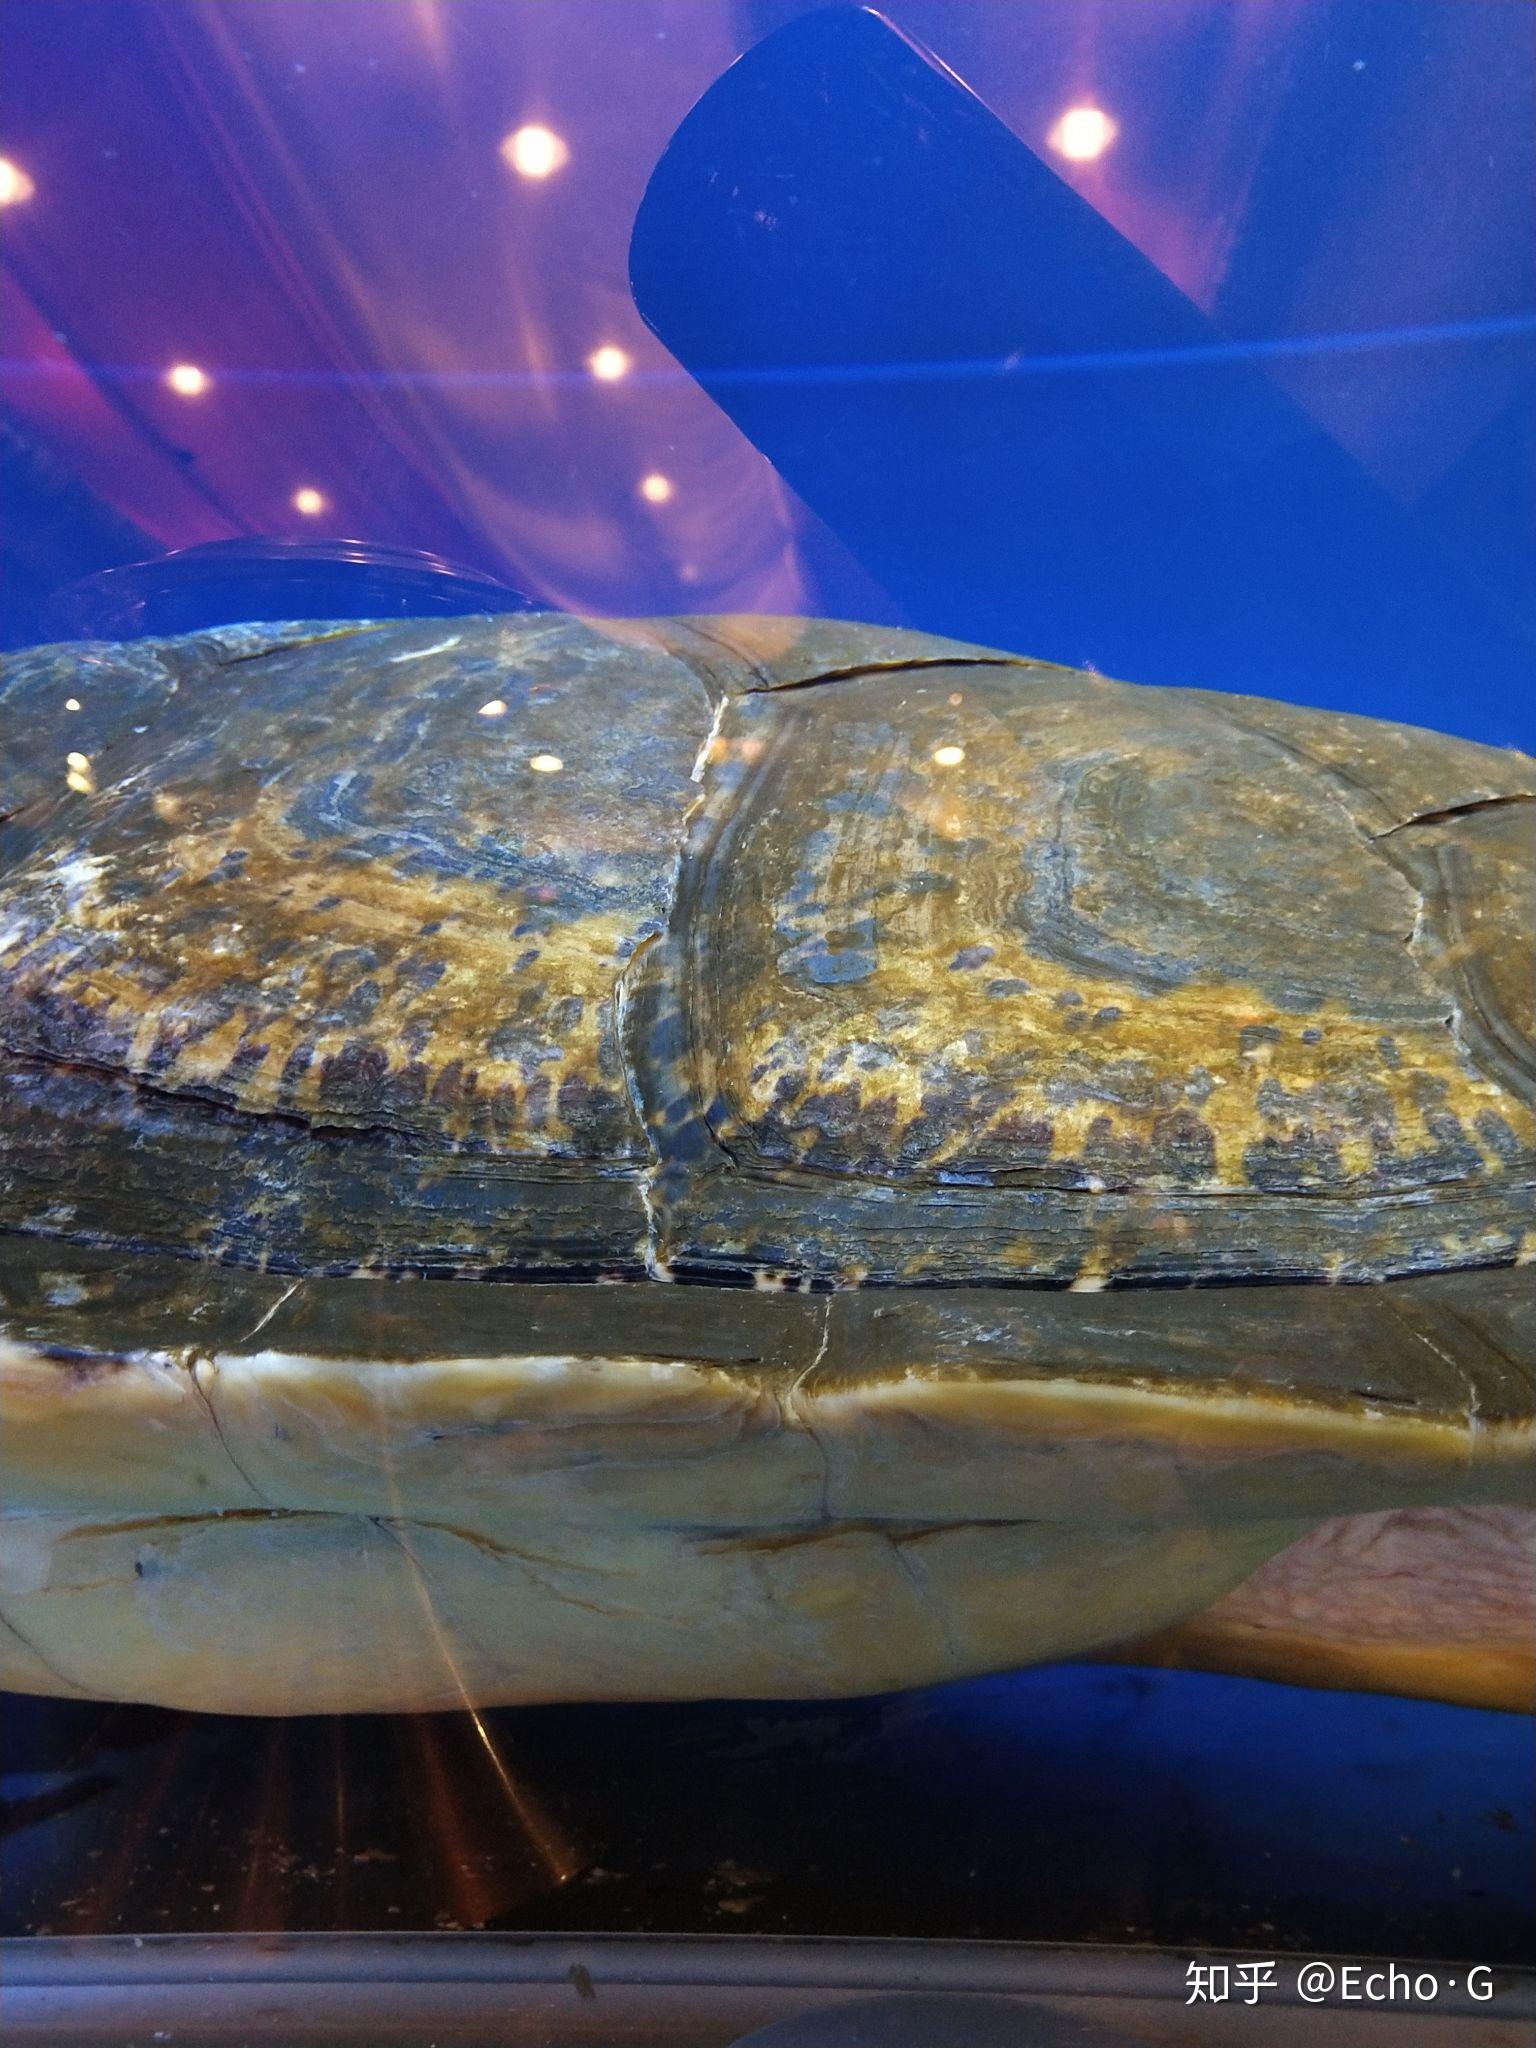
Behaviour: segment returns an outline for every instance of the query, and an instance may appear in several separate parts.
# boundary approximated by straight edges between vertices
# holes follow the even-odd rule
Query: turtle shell
[[[0,692],[0,1456],[0,1680],[34,1689],[263,1713],[599,1697],[810,1696],[884,1689],[1152,1636],[1146,1652],[1519,1705],[1530,1696],[1525,1560],[1532,1495],[1532,763],[1513,753],[1236,697],[1142,688],[907,634],[784,619],[604,622],[525,617],[228,631],[15,656]]]
[[[1000,1287],[1363,1280],[1525,1261],[1536,1248],[1536,763],[1516,752],[1242,696],[1144,687],[898,631],[788,619],[593,621],[550,616],[232,629],[168,640],[34,649],[8,660],[0,703],[0,1229],[297,1274]]]

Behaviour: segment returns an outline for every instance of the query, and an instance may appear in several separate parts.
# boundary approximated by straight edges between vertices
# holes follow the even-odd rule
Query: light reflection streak
[[[594,45],[579,8],[501,9],[490,41],[466,22],[477,10],[430,0],[385,9],[364,61],[331,10],[223,9],[200,2],[169,26],[178,67],[180,155],[195,155],[195,187],[212,185],[263,278],[263,332],[214,350],[221,398],[228,359],[325,364],[348,405],[324,433],[329,475],[341,475],[354,404],[366,410],[400,455],[398,486],[380,494],[383,516],[432,521],[447,551],[475,556],[541,601],[586,612],[641,611],[642,577],[673,585],[672,553],[705,549],[701,592],[729,609],[805,611],[798,531],[805,517],[682,376],[644,419],[598,421],[567,406],[578,383],[595,399],[619,391],[583,367],[588,350],[636,332],[614,207],[628,208],[635,171],[661,153],[674,119],[739,52],[726,23],[663,39],[610,37]],[[646,554],[622,514],[640,475],[672,436],[686,439],[700,534],[675,533]],[[569,165],[537,191],[507,189],[516,174],[497,151],[522,128],[546,128],[570,150]],[[433,381],[432,372],[509,366],[521,377]],[[606,69],[633,115],[618,123],[604,115]],[[309,66],[303,91],[271,91],[297,57]],[[427,374],[371,383],[366,371],[381,363]],[[558,458],[568,443],[590,453],[573,466]],[[570,368],[569,386],[542,377],[544,368]],[[738,518],[718,516],[730,496]]]
[[[249,1831],[251,1850],[233,1924],[243,1929],[282,1926],[282,1886],[271,1857],[264,1852],[267,1843],[284,1841],[290,1831],[292,1803],[286,1768],[288,1754],[285,1731],[280,1722],[268,1721],[261,1728],[264,1750],[259,1797]]]
[[[336,1924],[344,1928],[350,1924],[351,1856],[349,1827],[350,1821],[345,1724],[341,1717],[331,1717],[332,1753],[335,1786],[333,1803],[335,1912]]]
[[[180,1775],[192,1722],[183,1718],[174,1726],[159,1752],[153,1772],[140,1789],[139,1796],[116,1831],[111,1855],[100,1875],[96,1907],[76,1931],[87,1934],[109,1930],[122,1918],[121,1903],[129,1898],[147,1839],[167,1805],[169,1791]],[[207,1786],[184,1845],[188,1853],[207,1815],[209,1792]]]
[[[744,367],[701,371],[698,378],[721,387],[804,383],[870,383],[1148,369],[1299,357],[1366,354],[1376,351],[1498,342],[1536,337],[1536,311],[1520,314],[1393,328],[1199,343],[1170,348],[866,364]],[[220,370],[221,382],[249,388],[392,389],[456,389],[512,390],[589,385],[592,372],[588,370],[299,370],[253,367]],[[20,383],[75,377],[82,367],[73,360],[0,359],[0,376]],[[165,380],[162,370],[139,364],[98,364],[84,366],[96,381],[127,385]],[[629,380],[639,387],[692,387],[699,379],[678,367],[628,371]]]
[[[559,1884],[566,1884],[583,1866],[575,1850],[538,1806],[532,1794],[518,1785],[473,1702],[448,1630],[442,1625],[429,1582],[408,1533],[410,1526],[401,1498],[391,1445],[382,1426],[377,1440],[381,1469],[390,1499],[391,1515],[388,1521],[374,1517],[376,1527],[392,1539],[405,1558],[421,1610],[433,1638],[445,1670],[484,1751],[500,1789],[542,1865]]]
[[[448,26],[439,0],[409,0],[409,11],[413,18],[424,50],[433,67],[441,76],[446,76],[449,69],[449,41]]]
[[[687,376],[632,373],[617,421],[566,408],[593,339],[635,333],[614,221],[684,109],[739,51],[728,22],[660,39],[591,38],[577,9],[512,9],[497,17],[493,70],[473,10],[437,0],[400,0],[363,48],[329,9],[219,8],[200,1],[168,12],[155,61],[167,75],[140,118],[179,138],[154,175],[164,188],[210,198],[205,301],[216,321],[253,281],[251,325],[182,331],[173,338],[214,364],[218,412],[224,415],[226,355],[327,364],[315,387],[347,394],[399,456],[398,480],[376,494],[381,523],[409,515],[449,549],[473,533],[488,563],[541,599],[585,610],[647,610],[673,593],[694,603],[790,605],[789,585],[816,581],[798,504],[782,505],[743,449],[726,443]],[[1158,82],[1186,77],[1165,23],[1125,22],[1139,61],[1118,68],[1096,8],[1077,11],[1038,38],[983,34],[975,54],[1005,119],[1203,304],[1210,304],[1281,102],[1267,87],[1306,0],[1276,0],[1245,9],[1188,76],[1220,87],[1168,97]],[[195,495],[218,473],[242,507],[232,526],[263,526],[293,489],[279,461],[259,476],[252,432],[233,405],[184,472],[164,447],[161,477],[115,454],[94,458],[127,510],[169,541],[214,536]],[[348,475],[353,407],[302,409],[303,381],[276,375],[271,388],[300,393],[292,418],[263,429],[268,446],[323,446],[327,476]],[[1043,142],[1063,113],[1106,110],[1121,126],[1114,149],[1081,175]],[[670,431],[687,452],[685,499],[635,533],[636,483]],[[542,128],[571,150],[571,166],[540,192],[513,191],[498,148]],[[1344,325],[1363,299],[1316,292],[1315,326]],[[127,158],[112,187],[126,199],[154,198],[147,155],[132,180]],[[39,213],[56,209],[56,164],[84,147],[39,160]],[[1096,363],[1012,363],[1012,376],[1096,369]],[[88,399],[58,385],[40,403],[83,412]],[[924,365],[910,375],[999,374],[996,363],[971,370]],[[1328,352],[1377,346],[1359,333],[1324,344]],[[733,525],[710,518],[730,492],[740,513]],[[59,330],[84,330],[65,302]],[[605,101],[631,108],[622,123],[607,118]],[[1447,291],[1421,310],[1456,309]],[[1275,356],[1306,352],[1307,343],[1282,342]],[[107,353],[144,353],[127,336]]]
[[[312,168],[273,105],[257,87],[244,43],[249,25],[235,26],[228,10],[203,6],[193,24],[166,34],[165,45],[175,67],[176,112],[201,147],[208,174],[223,186],[232,207],[264,259],[275,298],[310,349],[338,366],[328,374],[358,398],[381,445],[395,452],[411,475],[420,469],[423,448],[397,409],[373,401],[375,390],[334,291],[324,284],[326,272],[350,281],[354,268],[338,239],[335,217],[319,199]],[[435,0],[421,0],[415,12],[420,41],[441,68],[447,63],[446,22]],[[239,112],[250,125],[245,134],[232,116],[231,83],[238,81]],[[395,295],[386,285],[378,295],[380,304],[393,305]]]
[[[461,1927],[482,1925],[506,1902],[469,1853],[473,1837],[468,1814],[463,1809],[463,1801],[470,1790],[463,1776],[446,1756],[439,1717],[415,1716],[408,1725],[418,1756],[418,1769],[426,1792],[425,1807],[430,1822],[439,1837],[439,1849],[434,1861],[440,1880],[453,1893],[453,1917]]]

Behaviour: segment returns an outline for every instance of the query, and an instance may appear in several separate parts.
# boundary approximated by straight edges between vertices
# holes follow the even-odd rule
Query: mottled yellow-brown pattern
[[[34,948],[16,948],[10,989],[42,1014],[81,1004],[123,1068],[170,1093],[219,1100],[255,1114],[278,1110],[327,1124],[381,1123],[455,1144],[476,1139],[503,1149],[580,1153],[594,1088],[627,1114],[613,1036],[614,983],[636,941],[634,916],[602,911],[541,924],[539,885],[515,890],[477,877],[412,874],[380,861],[360,866],[339,893],[334,851],[294,827],[281,789],[257,791],[237,815],[182,826],[183,800],[161,793],[167,832],[118,855],[47,858],[14,878],[12,906],[45,934]],[[48,1048],[41,1028],[28,1049]]]
[[[32,651],[0,686],[0,714],[33,736],[0,770],[0,1679],[29,1688],[253,1711],[427,1707],[556,1698],[835,1695],[1076,1654],[1184,1623],[1330,1518],[1530,1507],[1536,1498],[1531,1013],[1531,763],[1456,741],[1218,697],[1142,690],[921,638],[813,622],[532,620],[232,633],[124,649]],[[1506,1698],[1507,1572],[1491,1570],[1473,1646],[1409,1598],[1382,1652],[1340,1659],[1333,1627],[1299,1629],[1284,1567],[1281,1623],[1246,1667]],[[87,670],[91,747],[64,749],[57,700]]]
[[[1529,1258],[1536,1201],[1536,1070],[1532,1042],[1536,781],[1525,757],[1400,728],[1210,693],[1145,689],[898,631],[794,620],[587,621],[550,616],[234,629],[172,641],[26,651],[0,679],[0,721],[27,735],[0,767],[0,1225],[102,1245],[175,1251],[281,1272],[684,1279],[819,1286],[1365,1280]]]
[[[688,774],[711,713],[702,688],[673,661],[632,650],[618,674],[601,639],[574,648],[567,623],[451,622],[299,642],[193,680],[137,740],[95,756],[92,792],[64,789],[34,802],[40,825],[4,880],[0,1033],[12,1052],[101,1065],[153,1084],[155,1090],[334,1127],[366,1125],[500,1153],[610,1160],[643,1153],[618,1055],[615,984],[637,946],[663,928],[691,785]]]
[[[1219,700],[1027,670],[853,678],[816,693],[751,698],[727,720],[718,745],[755,763],[723,822],[711,872],[712,941],[733,966],[709,981],[724,993],[713,1029],[723,1142],[791,1163],[888,1175],[947,1171],[1089,1189],[1402,1188],[1501,1173],[1536,1140],[1529,1090],[1479,1066],[1458,1027],[1441,938],[1420,931],[1422,898],[1387,840],[1372,839],[1324,776],[1231,724]],[[1509,810],[1501,820],[1512,834],[1536,815]]]

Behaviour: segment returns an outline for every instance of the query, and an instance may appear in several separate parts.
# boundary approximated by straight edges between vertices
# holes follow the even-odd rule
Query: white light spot
[[[305,517],[315,517],[326,510],[327,500],[322,492],[313,486],[302,486],[294,492],[291,502],[295,510]]]
[[[32,197],[35,190],[34,182],[24,170],[10,159],[0,157],[0,206],[4,206],[23,203]]]
[[[1049,146],[1060,155],[1075,163],[1096,160],[1109,148],[1119,131],[1116,122],[1099,108],[1089,105],[1079,105],[1066,110],[1060,117],[1047,138]]]
[[[542,180],[565,166],[570,156],[569,147],[560,135],[540,124],[527,124],[508,134],[501,143],[501,155],[509,167],[525,178]]]
[[[543,774],[559,773],[565,765],[561,757],[550,753],[540,753],[530,757],[528,764],[533,771]]]
[[[481,705],[478,712],[479,716],[489,719],[498,719],[506,714],[508,707],[505,701],[498,698],[494,698]]]
[[[81,708],[80,700],[73,697],[66,699],[65,706],[66,710],[73,712],[78,712]]]
[[[168,387],[178,395],[189,398],[202,396],[209,387],[210,379],[205,371],[192,363],[178,363],[167,371],[165,381]]]
[[[91,765],[89,757],[81,752],[72,750],[66,756],[66,763],[69,768],[83,773],[89,772]]]
[[[639,487],[642,496],[651,504],[662,504],[671,499],[674,493],[672,480],[662,473],[653,472],[643,478]]]
[[[426,648],[410,650],[390,658],[391,665],[424,659],[436,654],[449,651],[458,645],[462,636],[456,635]]]
[[[631,359],[623,349],[613,344],[604,344],[592,352],[587,359],[587,366],[592,375],[601,381],[616,381],[621,379],[630,371]]]
[[[711,725],[698,751],[690,778],[695,783],[702,782],[709,762],[719,737],[728,702],[727,696],[723,692],[715,706]]]
[[[932,758],[935,765],[945,768],[960,766],[966,758],[964,747],[954,744],[946,744],[934,750]]]

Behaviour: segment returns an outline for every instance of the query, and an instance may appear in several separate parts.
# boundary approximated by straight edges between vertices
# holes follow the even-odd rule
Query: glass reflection
[[[1080,163],[1089,162],[1101,157],[1115,139],[1118,129],[1114,120],[1099,108],[1085,105],[1072,107],[1065,111],[1050,131],[1048,142],[1051,148],[1070,161]]]
[[[627,352],[615,345],[605,344],[593,351],[587,359],[588,367],[595,378],[607,382],[616,381],[628,375],[631,366],[631,359]]]
[[[32,179],[19,165],[7,158],[0,158],[0,207],[23,203],[34,195],[35,187]]]
[[[404,616],[568,604],[599,612],[758,611],[904,620],[912,559],[870,566],[634,320],[626,236],[648,178],[690,110],[764,24],[811,10],[625,1],[616,9],[497,0],[343,10],[281,0],[180,9],[116,0],[110,50],[92,10],[13,0],[5,90],[19,157],[0,159],[7,232],[4,446],[7,461],[6,636],[167,634],[247,618]],[[952,1932],[1188,1936],[1187,1898],[1204,1899],[1210,1939],[1263,1939],[1314,1885],[1335,1886],[1333,1939],[1391,1946],[1420,1939],[1528,1954],[1529,1822],[1488,1821],[1490,1781],[1520,1800],[1529,1748],[1503,1720],[1368,1701],[1286,1700],[1223,1680],[1044,1672],[917,1702],[777,1712],[462,1718],[287,1730],[91,1708],[103,1726],[158,1728],[147,1769],[78,1779],[70,1796],[111,1806],[113,1851],[85,1885],[57,1884],[59,1925],[152,1927],[185,1875],[184,1924],[399,1923],[402,1862],[431,1862],[427,1923],[517,1922],[575,1862],[541,1805],[587,1811],[573,1917],[611,1925],[616,1909],[768,1929],[815,1886],[821,1930],[932,1932],[935,1898]],[[1133,10],[912,0],[901,19],[977,86],[1017,148],[1046,146],[1077,222],[1110,221],[1151,277],[1258,356],[1295,429],[1317,435],[1405,514],[1434,563],[1464,565],[1529,636],[1530,504],[1508,461],[1531,425],[1530,75],[1516,9],[1148,0]],[[1138,485],[1155,524],[1202,449],[1265,472],[1283,445],[1200,403],[1187,365],[1148,366],[1142,303],[1126,294],[1078,371],[1084,407],[1058,436],[1102,534],[1115,525],[1093,436],[1107,386],[1152,393],[1156,418]],[[868,458],[872,517],[934,492],[964,441],[946,395],[945,317],[966,295],[933,288],[875,327],[873,348],[926,354],[929,467],[839,409],[838,435]],[[1511,739],[1529,704],[1465,659],[1419,704],[1389,664],[1384,708]],[[1340,647],[1365,606],[1307,619],[1287,686],[1337,701],[1369,684]],[[1145,636],[1187,601],[1191,581],[1095,572],[1094,625]],[[1100,641],[1049,643],[1050,558],[1007,585],[1002,641],[1075,660]],[[260,536],[327,511],[331,488],[368,537],[314,548]],[[1167,679],[1250,685],[1264,612],[1234,604],[1229,671]],[[1247,1902],[1254,1856],[1225,1857],[1236,1829],[1269,1827],[1290,1873]],[[934,787],[935,830],[962,835],[965,778]],[[961,506],[967,549],[999,524],[1002,491]],[[912,1839],[931,1845],[926,1884],[888,1894]],[[766,337],[788,353],[824,310],[787,293],[796,318]],[[1066,324],[1040,378],[1065,379],[1083,332]],[[1180,1892],[1153,1880],[1171,1840],[1196,1873]],[[831,1816],[823,1865],[808,1858],[805,1811]],[[68,753],[66,786],[93,793],[91,755]],[[647,1826],[622,1836],[648,1785],[662,1787]],[[1014,501],[1037,471],[999,465]],[[905,231],[875,206],[870,242]],[[937,770],[965,763],[954,742],[932,751]],[[655,1902],[680,1869],[698,1890]],[[505,126],[532,106],[560,125]],[[1100,82],[1115,114],[1077,97]]]
[[[529,597],[493,579],[425,551],[381,548],[353,540],[315,541],[270,539],[211,543],[108,570],[81,580],[55,595],[43,616],[46,635],[58,638],[121,638],[170,634],[256,620],[446,616],[537,609]]]
[[[525,178],[543,180],[562,168],[569,160],[569,149],[562,137],[542,125],[530,124],[519,128],[507,137],[502,144],[502,155],[511,168]]]

